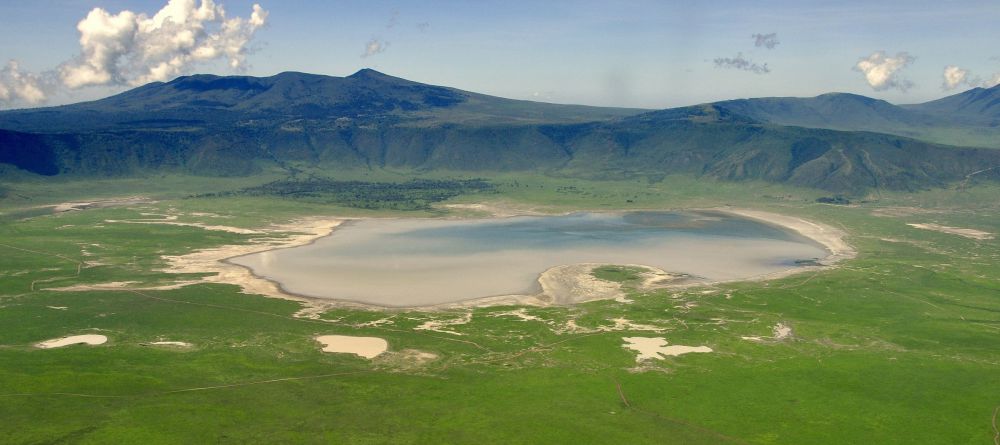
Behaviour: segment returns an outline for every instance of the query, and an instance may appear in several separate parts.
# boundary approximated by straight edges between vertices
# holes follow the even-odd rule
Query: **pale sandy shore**
[[[978,240],[989,240],[995,238],[992,233],[974,229],[945,226],[931,223],[909,223],[906,225],[916,228],[961,236],[966,238]]]
[[[828,225],[807,220],[797,217],[756,210],[725,208],[716,208],[708,210],[739,216],[782,227],[793,231],[822,245],[829,252],[828,256],[818,261],[824,265],[831,265],[846,259],[850,259],[856,257],[856,250],[846,242],[846,232]]]
[[[159,225],[169,225],[187,227],[194,227],[212,231],[221,231],[240,234],[259,234],[263,232],[255,230],[229,226],[217,225],[208,225],[201,223],[193,223],[177,222],[169,219],[159,220],[114,220],[108,219],[104,223],[119,224],[136,224]]]
[[[118,207],[139,204],[156,202],[144,196],[129,196],[127,197],[113,198],[81,202],[67,202],[54,205],[41,206],[52,208],[53,213],[60,213],[70,211],[76,211],[97,208]]]
[[[382,310],[411,310],[432,311],[502,305],[544,306],[573,304],[588,301],[608,299],[623,299],[624,294],[619,285],[594,278],[590,272],[603,264],[573,264],[554,267],[541,273],[538,280],[543,292],[531,295],[502,295],[438,305],[407,308],[389,308],[348,301],[312,298],[286,292],[275,282],[256,276],[247,268],[229,263],[227,259],[270,250],[289,248],[308,244],[331,233],[347,219],[317,217],[298,220],[285,224],[258,229],[259,233],[275,235],[271,237],[257,237],[252,243],[199,250],[185,255],[163,257],[169,262],[165,272],[211,274],[200,279],[182,282],[160,288],[172,288],[200,283],[221,283],[238,285],[244,293],[303,302],[306,306],[296,315],[316,318],[322,311],[336,307],[349,307]],[[734,215],[789,229],[824,246],[830,255],[819,260],[817,266],[791,268],[782,272],[755,277],[748,277],[739,281],[774,279],[796,273],[830,267],[838,262],[855,256],[855,250],[844,240],[846,233],[830,226],[796,217],[761,211],[729,208],[701,209]],[[641,265],[629,265],[646,269],[644,282],[639,287],[644,290],[668,287],[681,287],[711,283]],[[94,285],[93,289],[108,289],[113,286]],[[503,217],[518,216],[504,212]],[[476,208],[488,211],[489,206]],[[87,290],[75,286],[72,290]]]
[[[621,347],[637,352],[636,362],[640,362],[651,359],[663,360],[666,356],[678,356],[689,353],[705,353],[714,352],[710,347],[702,346],[668,345],[667,340],[661,337],[623,337],[624,344]]]
[[[58,348],[76,344],[83,344],[95,346],[107,343],[108,339],[105,335],[87,334],[89,335],[81,335],[71,336],[53,339],[41,342],[35,345],[37,348],[46,349]]]
[[[170,273],[206,273],[213,274],[195,281],[180,283],[182,285],[201,283],[214,283],[233,284],[239,286],[244,293],[305,302],[316,302],[313,300],[284,292],[276,283],[256,276],[249,269],[224,261],[230,258],[282,248],[289,248],[309,244],[320,238],[329,234],[344,221],[344,219],[308,218],[259,230],[276,237],[258,238],[246,245],[232,245],[200,250],[188,254],[176,256],[165,256],[169,266],[163,271]],[[284,237],[276,236],[284,233],[294,233]]]
[[[376,357],[388,350],[388,344],[386,340],[378,337],[362,337],[335,335],[325,335],[323,336],[318,336],[314,339],[323,345],[322,351],[334,353],[348,353],[357,355],[364,358],[371,359]]]
[[[553,267],[543,272],[538,279],[542,289],[541,295],[548,298],[544,299],[547,303],[564,305],[569,304],[576,304],[590,301],[616,299],[620,301],[624,300],[625,294],[620,283],[598,279],[593,274],[594,269],[610,265],[601,263],[580,263]],[[691,283],[686,275],[670,273],[654,267],[637,264],[614,265],[644,270],[639,274],[643,281],[635,286],[638,290],[647,291],[667,287],[678,286],[684,283]]]
[[[130,285],[137,283],[136,281],[121,281],[119,282],[111,282],[88,284],[80,284],[55,288],[46,288],[46,290],[57,291],[64,291],[68,292],[83,291],[106,290],[118,290],[126,288]]]
[[[171,346],[185,348],[189,348],[193,346],[193,344],[187,342],[175,341],[158,341],[149,343],[152,345],[161,346]]]

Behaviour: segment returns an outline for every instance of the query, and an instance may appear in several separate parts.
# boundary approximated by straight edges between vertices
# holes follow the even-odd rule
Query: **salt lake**
[[[567,264],[589,263],[646,265],[674,273],[684,273],[705,281],[725,281],[752,278],[795,268],[829,254],[821,245],[790,230],[723,213],[711,212],[664,212],[644,211],[617,213],[584,212],[558,216],[529,216],[483,219],[367,219],[350,221],[312,244],[246,255],[228,260],[280,285],[286,292],[316,298],[352,301],[384,307],[412,307],[437,305],[502,295],[527,295],[539,293],[538,276],[549,268]]]

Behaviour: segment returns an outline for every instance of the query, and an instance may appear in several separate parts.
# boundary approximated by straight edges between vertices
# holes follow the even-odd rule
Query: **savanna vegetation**
[[[718,444],[991,443],[995,410],[1000,403],[1000,243],[907,226],[921,222],[1000,233],[998,188],[990,181],[908,194],[886,192],[849,205],[816,203],[824,192],[770,184],[715,182],[680,176],[609,181],[516,174],[472,175],[375,170],[335,179],[379,184],[364,194],[341,195],[339,182],[321,182],[320,190],[288,194],[280,176],[258,179],[166,177],[145,189],[133,179],[4,183],[9,193],[0,206],[0,443],[69,443],[651,443]],[[469,215],[471,211],[441,205],[484,202],[507,210],[562,211],[578,209],[695,208],[734,205],[799,216],[845,229],[859,256],[834,268],[774,280],[644,292],[634,289],[635,271],[625,267],[600,268],[596,278],[623,283],[629,301],[598,301],[570,307],[495,307],[434,312],[332,309],[314,318],[298,317],[299,303],[244,294],[232,285],[200,284],[165,290],[134,290],[196,278],[165,274],[163,257],[265,237],[185,226],[111,223],[172,215],[175,221],[256,229],[306,216],[402,216]],[[370,361],[350,355],[322,353],[312,337],[326,333],[387,338],[391,352]],[[670,344],[710,346],[714,351],[636,363],[635,353],[621,347],[625,336],[664,337]],[[139,194],[149,199],[140,203],[57,213],[41,204]],[[33,347],[38,341],[86,332],[106,335],[108,344],[43,350]],[[121,290],[59,291],[64,286],[131,281]],[[354,201],[389,195],[394,206],[357,206]],[[428,321],[448,322],[446,332],[416,329]],[[156,341],[187,341],[191,348],[152,345]],[[779,324],[792,330],[786,338],[774,336]]]

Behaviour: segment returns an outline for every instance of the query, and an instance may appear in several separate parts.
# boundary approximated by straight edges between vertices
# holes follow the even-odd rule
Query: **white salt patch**
[[[519,309],[514,311],[500,312],[489,315],[492,317],[497,317],[510,316],[515,317],[523,321],[545,321],[540,318],[533,315],[527,314],[526,309]]]
[[[361,337],[334,335],[328,335],[324,336],[319,336],[314,339],[323,344],[322,352],[345,353],[355,354],[364,358],[372,359],[388,350],[388,344],[385,339],[374,337]]]
[[[413,329],[416,330],[424,330],[450,334],[460,336],[465,334],[444,328],[449,326],[462,325],[469,323],[472,319],[472,313],[468,312],[460,318],[449,320],[435,320],[427,321]]]
[[[105,223],[145,224],[171,225],[174,226],[195,227],[211,231],[222,231],[240,234],[259,234],[263,232],[255,230],[236,227],[217,225],[208,225],[200,223],[173,222],[178,218],[175,216],[161,220],[104,220]]]
[[[667,346],[667,342],[664,338],[658,337],[654,338],[646,337],[622,337],[626,343],[622,345],[625,349],[630,349],[639,353],[636,358],[637,362],[649,359],[656,359],[661,360],[666,356],[678,356],[684,354],[694,352],[701,353],[713,352],[712,349],[706,346],[689,346],[677,345]]]
[[[659,326],[635,323],[625,318],[617,318],[608,320],[614,323],[614,325],[604,325],[593,328],[584,327],[577,324],[575,319],[571,319],[566,322],[562,328],[553,328],[553,332],[557,334],[570,333],[584,333],[605,332],[628,331],[648,331],[658,333],[662,333],[668,329]]]
[[[783,323],[779,323],[772,327],[772,337],[766,339],[759,336],[741,336],[740,338],[744,340],[758,342],[762,342],[770,340],[783,340],[791,337],[793,332],[791,327]]]
[[[613,331],[623,331],[627,330],[632,331],[650,331],[659,333],[665,331],[665,328],[652,325],[638,324],[624,318],[618,318],[610,320],[616,324],[612,327],[607,327],[603,326],[596,329],[599,331],[604,331],[608,332]]]
[[[387,324],[393,324],[394,322],[390,316],[389,318],[384,318],[362,323],[357,324],[354,326],[359,327],[378,327]]]
[[[57,310],[67,310],[68,308],[69,307],[59,306],[46,306],[47,308]]]
[[[565,324],[564,328],[560,329],[553,329],[554,332],[558,334],[569,333],[578,333],[583,332],[585,333],[594,332],[594,330],[582,327],[577,324],[575,319],[569,319]]]
[[[70,286],[55,288],[48,288],[45,290],[58,291],[64,291],[68,292],[79,291],[108,290],[113,290],[125,288],[130,285],[140,283],[136,281],[120,281],[116,282],[99,283],[87,284],[78,284]],[[92,262],[88,264],[97,264]]]
[[[433,353],[419,351],[415,351],[412,355],[420,362],[434,360],[438,358],[438,355]]]
[[[156,345],[174,346],[183,347],[189,347],[194,346],[190,343],[177,341],[156,341],[149,344]]]
[[[928,223],[909,223],[906,225],[916,228],[941,232],[978,240],[989,240],[994,238],[994,235],[991,233],[974,229],[952,227]]]
[[[99,335],[90,334],[88,335],[82,335],[72,336],[48,340],[37,344],[36,347],[44,349],[57,348],[77,344],[100,345],[106,343],[108,339],[105,335]]]
[[[406,365],[423,365],[439,358],[438,354],[412,349],[407,349],[394,353],[386,354],[386,360],[397,360]]]
[[[773,335],[774,339],[779,340],[787,338],[791,336],[792,332],[791,327],[786,325],[782,323],[777,323],[773,328]]]

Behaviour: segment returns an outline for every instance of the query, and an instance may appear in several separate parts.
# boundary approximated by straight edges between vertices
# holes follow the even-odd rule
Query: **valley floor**
[[[1000,213],[993,188],[930,191],[851,206],[815,205],[815,192],[681,182],[603,182],[498,177],[495,182],[514,183],[492,196],[460,196],[430,211],[357,210],[326,204],[265,198],[183,198],[167,195],[75,211],[41,212],[11,198],[0,203],[0,216],[17,214],[0,224],[0,443],[712,443],[989,443],[994,440],[1000,371],[1000,240],[928,227],[967,229],[986,234],[1000,233]],[[359,216],[468,214],[486,207],[554,213],[577,209],[704,208],[730,204],[826,224],[846,233],[858,255],[837,266],[767,281],[716,284],[678,289],[644,289],[635,269],[595,269],[595,278],[621,286],[622,297],[568,306],[459,307],[438,311],[383,311],[346,307],[309,308],[293,300],[270,298],[266,287],[242,290],[225,279],[206,275],[217,254],[180,271],[168,261],[201,249],[256,248],[315,236],[316,232],[260,230],[310,216],[328,219]],[[172,224],[121,223],[173,215]],[[323,352],[342,340],[358,353]],[[52,193],[48,202],[95,201]],[[381,343],[344,337],[385,339],[387,350],[377,356]],[[46,340],[62,347],[38,348]]]

